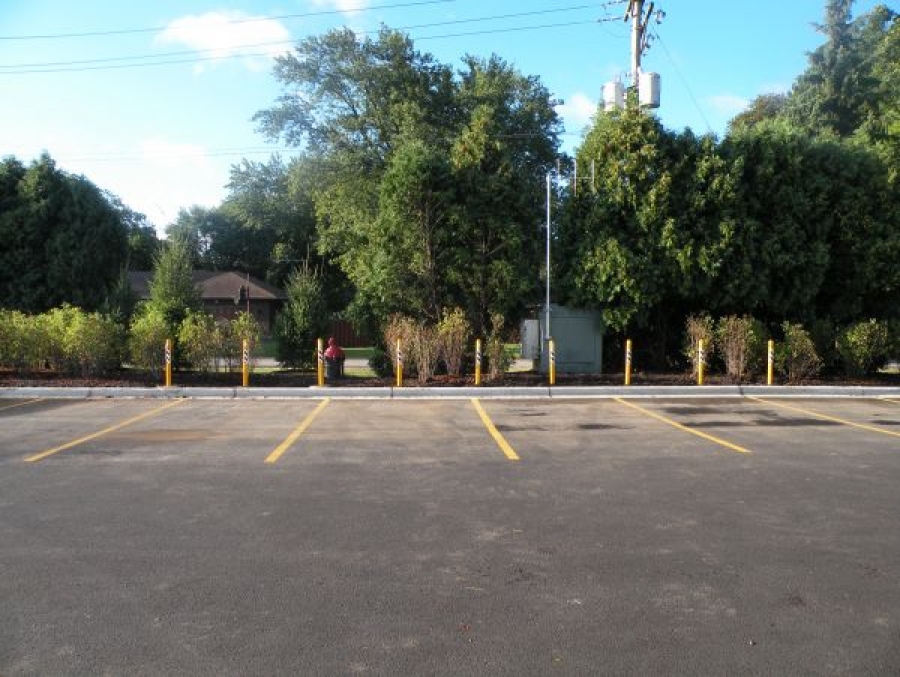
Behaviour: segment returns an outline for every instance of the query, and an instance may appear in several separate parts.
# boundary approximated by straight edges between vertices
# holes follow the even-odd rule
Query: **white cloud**
[[[579,132],[591,124],[592,120],[598,109],[598,103],[581,92],[577,92],[565,100],[565,103],[557,107],[557,111],[564,120],[567,131],[574,133]]]
[[[267,58],[271,58],[289,51],[291,38],[289,31],[277,20],[251,16],[239,11],[217,11],[199,15],[189,15],[171,21],[156,38],[158,44],[179,44],[184,45],[216,60],[242,56],[246,66],[253,70],[260,70],[267,67]],[[199,72],[203,70],[202,64],[195,69]]]
[[[721,94],[706,97],[706,102],[708,106],[718,114],[723,116],[732,117],[744,111],[752,102],[744,97],[730,94]]]

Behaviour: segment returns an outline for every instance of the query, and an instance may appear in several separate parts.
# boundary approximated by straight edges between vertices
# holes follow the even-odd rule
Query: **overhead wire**
[[[415,1],[373,6],[364,6],[347,9],[319,10],[307,12],[259,17],[251,17],[228,20],[222,23],[230,24],[249,23],[276,20],[301,18],[388,9],[405,8],[417,6],[452,3],[456,0],[419,0]],[[0,35],[0,40],[9,41],[40,40],[47,40],[120,35],[165,31],[166,26],[156,26],[127,29],[116,29],[100,31],[92,31],[35,35]]]
[[[271,52],[224,52],[235,47],[222,47],[205,50],[186,50],[156,54],[109,57],[93,59],[0,65],[0,75],[22,75],[48,73],[81,72],[191,63],[225,59],[271,57]],[[590,9],[592,5],[577,5],[559,8],[462,19],[458,19],[399,27],[395,30],[410,31],[447,26],[495,21]],[[489,29],[433,35],[416,36],[415,40],[420,41],[537,30],[545,30],[596,23],[594,19]],[[238,45],[237,49],[266,47],[295,44],[295,39]],[[169,59],[169,57],[193,55],[188,58]],[[357,31],[364,36],[375,31]]]
[[[70,67],[147,59],[159,59],[209,53],[221,52],[227,49],[268,47],[295,44],[296,40],[276,40],[203,50],[182,50],[170,52],[129,56],[118,56],[89,59],[8,64],[0,64],[0,73],[7,71],[27,73],[44,72],[58,72],[52,67]],[[457,19],[398,27],[396,30],[407,31],[455,25],[486,22],[591,9],[594,6],[583,4],[558,8],[461,19]],[[198,59],[205,58],[224,58],[216,54],[208,57],[194,57]],[[242,53],[226,55],[232,57],[241,57]],[[361,34],[368,34],[374,31],[360,31]],[[181,61],[171,61],[163,63],[181,63]],[[260,56],[260,54],[254,53],[246,56]],[[131,65],[144,65],[139,62]]]
[[[682,83],[689,97],[699,113],[705,124],[710,135],[715,133],[704,111],[697,100],[690,86],[681,71],[677,63],[669,51],[665,43],[657,31],[653,31],[653,38],[658,41],[674,69],[679,79]]]

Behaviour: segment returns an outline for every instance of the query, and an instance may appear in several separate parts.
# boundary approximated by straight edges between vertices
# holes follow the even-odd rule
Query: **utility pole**
[[[644,0],[629,0],[629,5],[626,12],[625,19],[632,21],[631,46],[631,72],[632,86],[635,91],[639,91],[639,83],[641,63],[643,37],[645,33],[646,28],[643,21],[643,6]]]
[[[651,35],[647,28],[652,17],[660,24],[666,14],[661,10],[656,10],[656,2],[649,2],[645,11],[645,0],[619,0],[628,4],[622,20],[631,22],[631,73],[632,87],[638,92],[641,73],[641,58],[650,46]],[[609,2],[604,5],[620,4],[615,2]]]

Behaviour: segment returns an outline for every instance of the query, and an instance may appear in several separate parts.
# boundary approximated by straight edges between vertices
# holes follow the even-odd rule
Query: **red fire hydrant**
[[[327,380],[335,379],[339,379],[343,377],[345,355],[343,350],[337,343],[335,339],[332,337],[328,339],[328,346],[324,353],[325,365],[325,375]]]

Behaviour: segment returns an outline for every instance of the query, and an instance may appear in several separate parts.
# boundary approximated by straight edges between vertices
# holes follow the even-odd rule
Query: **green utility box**
[[[550,306],[550,337],[554,340],[556,357],[556,372],[563,373],[599,374],[602,370],[603,325],[600,312],[595,310],[577,309],[554,305]],[[546,309],[541,309],[536,320],[526,320],[522,326],[523,348],[523,356],[530,356],[539,361],[539,369],[541,373],[549,373],[549,358]]]

